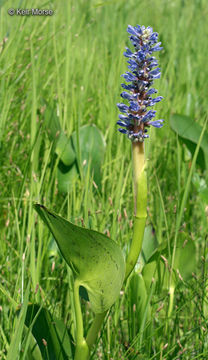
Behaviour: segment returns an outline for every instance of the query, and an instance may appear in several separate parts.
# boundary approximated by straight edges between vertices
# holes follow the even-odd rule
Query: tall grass
[[[95,348],[93,359],[208,359],[207,308],[206,286],[207,282],[207,213],[189,174],[193,158],[168,125],[171,113],[187,114],[202,126],[207,113],[208,73],[206,42],[208,35],[207,19],[208,11],[207,1],[164,0],[146,1],[124,0],[100,1],[96,0],[56,1],[41,4],[34,0],[32,7],[51,8],[56,12],[52,17],[9,16],[6,10],[10,8],[30,8],[27,1],[5,1],[0,4],[0,184],[0,260],[0,358],[25,358],[24,348],[27,338],[27,332],[23,331],[24,315],[29,301],[39,303],[64,320],[74,334],[74,308],[71,292],[71,273],[61,258],[46,228],[37,218],[32,208],[33,201],[40,202],[74,222],[107,234],[117,241],[125,250],[131,238],[131,224],[133,209],[130,142],[116,131],[117,109],[115,105],[119,100],[121,76],[126,70],[125,60],[122,54],[128,43],[126,28],[128,24],[151,26],[159,33],[164,49],[160,55],[162,77],[156,86],[164,99],[157,107],[158,118],[165,118],[165,126],[159,131],[153,129],[145,145],[148,158],[148,222],[153,228],[158,242],[161,246],[167,241],[170,248],[178,231],[193,239],[196,246],[196,269],[190,281],[180,280],[174,294],[172,314],[168,317],[169,293],[163,282],[153,281],[146,298],[146,303],[143,313],[139,312],[139,303],[144,295],[139,288],[135,293],[128,282],[117,303],[113,306]],[[58,191],[56,173],[59,159],[54,155],[54,145],[49,139],[44,121],[45,105],[46,101],[58,115],[62,127],[68,136],[83,125],[94,123],[103,133],[107,144],[102,171],[102,191],[96,190],[89,171],[87,178],[80,177],[69,194],[63,194]],[[83,303],[85,327],[93,317],[89,304]],[[197,174],[207,182],[207,174],[196,165],[192,169],[193,175]],[[188,181],[190,186],[185,202],[181,204]],[[23,303],[20,318],[16,307]],[[171,265],[172,253],[170,249],[167,263]]]

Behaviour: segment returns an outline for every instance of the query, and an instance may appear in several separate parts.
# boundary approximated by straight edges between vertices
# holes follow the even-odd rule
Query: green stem
[[[142,142],[133,142],[132,145],[132,151],[133,171],[134,192],[134,215],[137,216],[141,215],[141,206],[139,196],[138,196],[141,192],[139,188],[139,183],[141,175],[144,170],[145,165],[144,148],[144,143]],[[144,210],[144,214],[146,214],[146,207],[142,206],[142,210]]]
[[[147,184],[145,167],[144,148],[144,143],[136,142],[132,144],[133,167],[134,187],[134,211],[135,219],[134,217],[133,237],[131,245],[129,254],[127,258],[126,265],[126,273],[125,278],[126,280],[133,269],[136,263],[141,250],[144,232],[147,213],[146,214],[147,200]],[[95,341],[104,319],[107,312],[96,315],[94,320],[88,332],[86,340],[89,349],[91,348]]]
[[[96,339],[101,327],[104,320],[105,316],[107,312],[106,310],[105,312],[100,314],[96,314],[92,324],[88,332],[86,339],[87,344],[89,348],[90,349],[94,343]]]
[[[174,285],[171,285],[169,289],[169,299],[168,314],[168,318],[171,316],[173,308],[174,298],[174,293],[175,289]]]
[[[83,328],[83,322],[81,308],[79,296],[79,288],[80,284],[78,279],[75,279],[74,284],[74,303],[75,307],[76,323],[76,343],[75,360],[88,360],[89,358],[89,350],[88,346],[84,337]]]
[[[126,262],[126,271],[125,278],[126,280],[134,268],[138,259],[141,250],[144,233],[147,214],[146,210],[147,206],[147,183],[145,167],[144,143],[137,142],[133,142],[132,145],[133,169],[134,189],[134,216],[133,236],[131,245],[129,253]]]

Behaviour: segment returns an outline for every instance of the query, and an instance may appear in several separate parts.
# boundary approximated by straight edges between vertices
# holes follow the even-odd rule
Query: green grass
[[[170,115],[174,113],[188,115],[203,126],[207,112],[208,75],[207,54],[207,44],[208,31],[207,22],[208,8],[207,1],[125,0],[100,1],[96,0],[60,1],[47,2],[43,5],[34,0],[32,7],[51,8],[56,12],[50,17],[8,16],[7,8],[29,8],[27,1],[0,1],[0,209],[0,358],[23,359],[26,355],[23,350],[27,344],[27,331],[23,329],[24,313],[29,302],[37,302],[65,321],[74,334],[74,308],[71,290],[71,273],[55,248],[51,248],[52,240],[51,235],[33,210],[32,204],[38,201],[77,224],[108,234],[119,243],[125,252],[132,235],[133,203],[131,165],[131,144],[125,137],[118,133],[116,123],[118,115],[116,103],[120,101],[122,74],[127,70],[123,52],[128,43],[127,25],[143,24],[152,26],[158,33],[164,49],[159,55],[163,77],[154,84],[164,99],[157,107],[157,116],[166,120],[162,130],[153,129],[149,140],[145,142],[148,161],[148,223],[153,226],[159,245],[169,244],[170,252],[166,255],[170,267],[172,260],[174,239],[184,236],[184,240],[191,238],[196,246],[194,274],[185,282],[178,277],[173,299],[173,310],[168,318],[169,296],[164,279],[153,282],[145,295],[126,285],[124,293],[113,307],[102,331],[102,336],[95,346],[93,359],[149,359],[208,359],[207,304],[207,216],[206,203],[193,183],[192,178],[197,175],[207,183],[207,172],[194,165],[193,160],[186,148],[169,127]],[[45,101],[49,104],[58,115],[62,127],[68,136],[85,124],[96,124],[105,136],[106,148],[102,170],[102,188],[100,192],[95,189],[91,176],[77,180],[70,194],[63,194],[58,191],[56,175],[58,160],[54,153],[54,145],[49,139],[44,121]],[[90,305],[83,302],[85,333],[93,316]],[[146,295],[143,312],[139,304]],[[20,317],[16,307],[23,303]],[[166,268],[168,279],[171,274]],[[31,282],[29,295],[27,288]],[[18,332],[20,326],[22,333]]]

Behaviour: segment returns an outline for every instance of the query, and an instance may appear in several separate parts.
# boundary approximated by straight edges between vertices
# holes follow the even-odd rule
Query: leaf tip
[[[34,203],[33,206],[33,207],[37,212],[42,219],[44,222],[45,220],[45,213],[47,212],[47,208],[43,205],[38,203]]]

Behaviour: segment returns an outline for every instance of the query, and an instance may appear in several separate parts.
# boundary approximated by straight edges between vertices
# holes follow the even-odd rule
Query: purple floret
[[[129,38],[134,47],[134,52],[127,47],[124,56],[128,58],[128,67],[129,71],[122,75],[128,84],[124,83],[120,85],[126,90],[121,93],[121,96],[125,101],[129,101],[129,106],[122,103],[117,105],[119,109],[124,115],[120,113],[117,124],[122,127],[118,129],[121,133],[126,134],[131,141],[142,141],[149,136],[147,133],[149,126],[151,125],[157,128],[162,128],[164,120],[152,120],[156,114],[156,110],[148,110],[148,107],[154,106],[156,103],[160,102],[163,98],[162,96],[152,97],[151,95],[157,93],[157,90],[151,87],[155,79],[159,79],[161,75],[160,69],[158,66],[158,60],[151,54],[162,49],[161,42],[157,42],[158,38],[158,33],[154,32],[152,28],[138,25],[134,27],[129,25],[126,31],[130,34]]]

